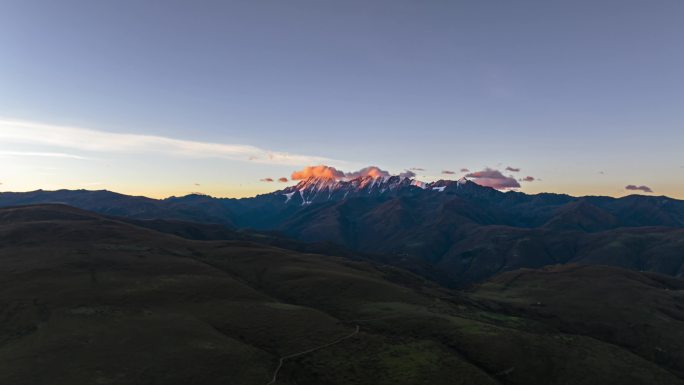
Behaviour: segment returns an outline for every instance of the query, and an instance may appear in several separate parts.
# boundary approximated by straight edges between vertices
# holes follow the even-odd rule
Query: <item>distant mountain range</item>
[[[312,177],[283,190],[250,198],[237,199],[217,198],[197,194],[159,200],[104,191],[68,190],[19,193],[0,193],[0,207],[42,203],[61,203],[107,215],[141,220],[164,219],[221,225],[233,229],[275,232],[299,241],[312,242],[332,242],[345,248],[383,256],[382,261],[422,273],[430,269],[433,278],[451,286],[464,285],[483,280],[498,273],[518,268],[570,263],[605,264],[681,277],[684,273],[684,201],[663,197],[633,195],[621,198],[597,196],[579,197],[549,193],[530,195],[514,191],[503,192],[463,179],[457,181],[443,180],[427,183],[397,176],[375,178],[369,176],[346,181]]]

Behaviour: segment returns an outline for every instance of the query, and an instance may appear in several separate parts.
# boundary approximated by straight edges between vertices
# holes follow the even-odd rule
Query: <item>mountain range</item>
[[[46,203],[62,203],[106,215],[142,220],[161,219],[219,225],[243,233],[269,233],[299,241],[335,244],[346,249],[375,255],[385,263],[392,264],[427,276],[449,286],[466,286],[512,269],[570,263],[605,264],[681,277],[684,270],[684,201],[661,196],[632,195],[621,198],[598,196],[577,197],[547,193],[531,195],[513,191],[503,192],[463,179],[457,181],[445,180],[427,183],[399,176],[383,177],[366,176],[349,180],[311,177],[281,191],[240,199],[217,198],[196,194],[159,200],[104,191],[71,190],[0,193],[0,206]]]

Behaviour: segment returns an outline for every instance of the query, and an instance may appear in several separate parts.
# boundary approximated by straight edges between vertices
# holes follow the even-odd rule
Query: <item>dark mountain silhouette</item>
[[[182,198],[171,198],[160,200],[139,196],[130,196],[103,190],[96,191],[82,190],[68,190],[48,191],[38,190],[33,192],[21,193],[4,192],[0,194],[0,206],[9,206],[26,205],[40,203],[49,203],[64,204],[107,215],[121,216],[138,219],[174,219],[210,223],[217,223],[232,226],[233,213],[217,199],[200,195],[189,195]]]
[[[619,226],[619,221],[612,213],[607,210],[594,205],[583,199],[566,204],[554,212],[555,214],[543,227],[556,230],[572,230],[589,232],[593,232],[611,229]]]
[[[0,193],[0,206],[59,202],[104,214],[142,220],[177,220],[219,225],[233,229],[251,229],[301,241],[322,244],[337,244],[346,249],[375,255],[385,263],[397,265],[431,277],[453,286],[464,286],[512,269],[560,263],[607,264],[677,276],[684,276],[684,248],[680,240],[684,230],[684,202],[666,197],[633,195],[621,198],[589,196],[580,198],[558,194],[529,195],[517,192],[501,192],[466,180],[452,181],[443,180],[427,184],[410,179],[395,176],[379,178],[365,177],[348,181],[320,178],[310,178],[283,190],[244,199],[229,199],[195,195],[158,200],[141,197],[131,197],[106,191],[39,191],[28,193]]]

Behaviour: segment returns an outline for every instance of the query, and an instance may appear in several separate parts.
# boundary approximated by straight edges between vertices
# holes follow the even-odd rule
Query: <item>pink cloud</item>
[[[452,175],[456,173],[455,171],[449,170],[442,170],[442,172],[441,173],[445,175]]]
[[[525,182],[531,182],[535,181],[535,178],[531,176],[527,176],[521,179],[520,180],[520,181]]]
[[[278,182],[285,183],[289,181],[288,178],[284,177],[282,177],[278,179]]]
[[[330,179],[337,179],[344,178],[345,174],[341,171],[329,166],[323,165],[319,165],[317,166],[308,166],[301,170],[293,172],[291,175],[291,180],[303,180],[312,177]]]
[[[262,182],[272,182],[275,180],[272,178],[264,178],[259,180]]]
[[[507,167],[506,167],[505,171],[514,172],[519,172],[521,169],[520,168],[516,168],[509,166]]]
[[[324,165],[319,165],[317,166],[309,166],[299,171],[293,172],[290,179],[293,180],[303,180],[311,177],[338,180],[348,180],[365,177],[369,177],[376,178],[390,176],[390,173],[375,166],[366,167],[357,171],[346,173],[333,167]]]
[[[370,166],[354,172],[345,173],[346,178],[351,179],[356,179],[356,178],[369,176],[375,178],[387,176],[390,176],[390,173],[375,166]]]
[[[624,188],[627,190],[636,191],[641,191],[645,193],[653,193],[653,191],[650,187],[643,185],[639,186],[635,185],[628,185]]]
[[[488,168],[484,170],[467,174],[466,177],[473,179],[474,182],[480,185],[491,187],[497,189],[512,189],[521,187],[517,180],[511,176],[505,176],[500,171]]]
[[[462,168],[461,167],[460,172],[465,173],[469,172],[471,171],[467,168]]]

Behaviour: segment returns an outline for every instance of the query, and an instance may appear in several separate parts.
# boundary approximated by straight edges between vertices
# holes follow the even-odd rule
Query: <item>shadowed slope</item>
[[[351,336],[341,342],[287,361],[278,375],[278,384],[527,384],[584,384],[680,384],[681,380],[653,362],[632,353],[628,349],[587,337],[555,331],[555,325],[486,310],[482,305],[429,284],[402,270],[329,256],[308,254],[242,241],[191,241],[64,206],[38,206],[0,209],[0,383],[24,384],[141,383],[188,384],[268,384],[280,358]],[[357,324],[361,332],[352,335]]]
[[[475,299],[491,301],[492,308],[521,316],[534,318],[568,333],[591,336],[629,349],[649,360],[670,368],[681,376],[684,371],[684,281],[654,274],[645,274],[603,266],[578,266],[568,265],[550,267],[540,270],[523,269],[503,274],[479,286],[474,293]]]

